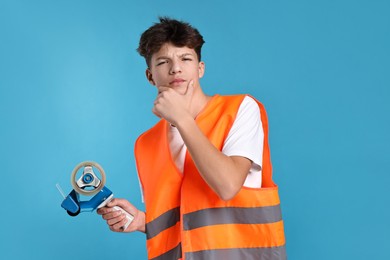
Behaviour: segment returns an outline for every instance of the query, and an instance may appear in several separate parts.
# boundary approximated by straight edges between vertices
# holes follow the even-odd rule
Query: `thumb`
[[[127,200],[126,199],[122,199],[114,198],[111,202],[106,205],[111,208],[115,206],[118,206],[129,213],[133,215],[134,215],[137,213],[138,209]]]
[[[118,206],[122,208],[130,206],[129,205],[129,204],[126,200],[122,199],[115,198],[111,200],[107,205],[109,207],[111,207]]]
[[[190,96],[191,97],[193,93],[194,89],[193,84],[194,86],[194,82],[195,81],[191,80],[188,85],[187,88],[185,95],[188,96]]]

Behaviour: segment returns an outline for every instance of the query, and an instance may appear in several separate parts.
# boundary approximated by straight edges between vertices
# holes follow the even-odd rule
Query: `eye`
[[[181,60],[186,61],[192,61],[192,59],[187,57],[185,57]]]
[[[156,65],[157,66],[159,66],[168,62],[167,60],[161,60],[163,61],[159,61]]]

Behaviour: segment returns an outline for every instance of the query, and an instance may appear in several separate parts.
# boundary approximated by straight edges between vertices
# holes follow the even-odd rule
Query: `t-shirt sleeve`
[[[253,163],[252,167],[261,169],[262,162],[263,146],[264,134],[260,114],[260,108],[254,99],[248,96],[246,96],[241,104],[235,120],[229,133],[224,143],[222,151],[225,155],[232,156],[241,156],[250,159]]]

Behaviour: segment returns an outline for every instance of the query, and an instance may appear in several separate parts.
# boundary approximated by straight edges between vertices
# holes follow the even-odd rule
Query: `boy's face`
[[[146,71],[146,76],[151,84],[158,87],[163,86],[173,88],[181,94],[184,94],[190,81],[193,80],[195,88],[199,86],[199,79],[204,75],[204,63],[199,61],[196,53],[193,49],[186,47],[177,47],[169,43],[165,43],[158,52],[153,54],[150,63],[150,67]]]

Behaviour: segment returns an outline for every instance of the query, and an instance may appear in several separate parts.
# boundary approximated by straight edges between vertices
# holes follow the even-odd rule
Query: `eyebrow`
[[[154,60],[165,59],[170,59],[170,57],[166,56],[160,56],[158,57]],[[191,53],[184,53],[178,56],[181,57],[182,57],[190,55],[191,56],[195,56]]]

